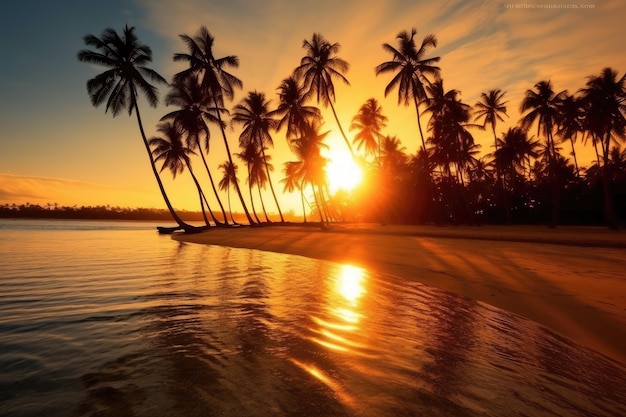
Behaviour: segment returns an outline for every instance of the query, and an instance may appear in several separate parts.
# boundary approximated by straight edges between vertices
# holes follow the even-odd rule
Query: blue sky
[[[585,9],[521,9],[520,4],[548,4],[537,1],[516,3],[474,0],[449,0],[443,1],[399,0],[387,2],[368,0],[331,1],[245,0],[190,0],[30,1],[4,2],[0,5],[0,51],[3,57],[0,73],[0,203],[45,203],[163,207],[134,119],[122,114],[115,119],[90,105],[84,83],[99,70],[77,61],[76,54],[84,45],[81,37],[88,33],[99,34],[108,26],[119,30],[127,23],[136,27],[139,39],[153,48],[154,68],[168,79],[183,67],[171,60],[173,53],[185,50],[177,34],[193,34],[205,24],[216,38],[216,55],[239,55],[241,68],[232,71],[244,82],[244,89],[236,94],[234,105],[254,88],[275,99],[275,88],[301,60],[303,40],[320,31],[327,39],[341,44],[339,55],[350,63],[350,87],[338,86],[336,107],[345,127],[367,97],[377,97],[389,119],[388,134],[397,135],[410,153],[418,147],[414,109],[397,108],[396,96],[382,96],[388,77],[375,77],[373,67],[389,58],[381,48],[382,42],[394,43],[397,32],[416,27],[419,39],[432,32],[440,41],[432,55],[442,56],[440,64],[446,89],[459,89],[466,104],[474,104],[482,91],[497,88],[506,89],[509,102],[509,125],[517,122],[519,102],[525,91],[542,79],[551,79],[556,89],[574,92],[583,86],[586,76],[599,73],[605,65],[626,72],[625,35],[620,29],[626,20],[625,0],[604,0],[566,3],[593,6]],[[182,176],[167,183],[177,207],[196,209],[192,183]],[[275,137],[275,181],[280,180],[282,164],[291,159],[281,133]],[[142,109],[148,136],[156,134],[155,125],[168,110],[163,104],[153,111],[144,105]],[[342,147],[333,119],[327,115],[326,129],[331,130],[331,147]],[[219,142],[214,142],[211,160],[215,167],[226,159]],[[479,131],[475,133],[485,152],[489,151],[489,138]],[[237,144],[238,131],[229,131],[231,144]],[[296,197],[292,207],[298,209]]]

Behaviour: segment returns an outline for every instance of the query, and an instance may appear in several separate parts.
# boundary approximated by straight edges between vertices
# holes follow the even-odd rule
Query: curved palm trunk
[[[209,178],[211,185],[213,191],[222,212],[225,225],[228,225],[227,217],[216,187],[213,180],[211,172],[209,168],[197,135],[195,137],[196,144],[200,152],[201,157]],[[219,222],[213,217],[217,225],[223,222]]]
[[[250,170],[250,166],[251,165],[247,164],[248,178],[248,185],[249,195],[251,202],[252,208],[252,212],[258,224],[262,223],[258,217],[255,206],[253,198],[252,189],[252,184]]]
[[[269,169],[268,166],[265,155],[264,148],[262,145],[261,148],[264,163],[268,180],[273,197],[279,213],[280,218],[282,223],[284,223],[284,220],[280,206],[278,202],[272,182]]]
[[[264,215],[267,223],[272,223],[267,214],[267,212],[264,204],[264,200],[263,200],[260,186],[257,183],[257,188],[260,200],[261,201],[262,209]]]
[[[133,100],[133,105],[143,142],[149,157],[151,168],[156,179],[163,198],[170,213],[180,227],[187,231],[193,229],[193,227],[182,220],[175,211],[167,195],[163,184],[155,164],[145,133],[141,119],[139,109],[136,100]]]
[[[195,183],[199,193],[201,200],[202,204],[202,198],[208,210],[215,225],[219,225],[224,224],[217,220],[213,212],[210,207],[205,194],[202,189],[200,184],[192,169],[190,164],[187,162],[187,167]],[[210,224],[203,209],[203,214],[206,224],[208,225]]]
[[[221,117],[219,110],[217,113],[221,131],[226,150],[230,164],[234,166],[230,149],[227,138],[225,132],[223,123]],[[235,188],[237,192],[241,204],[245,214],[250,225],[254,225],[255,221],[251,217],[246,205],[238,183],[239,182],[235,181]]]
[[[572,149],[572,154],[574,161],[576,173],[577,178],[578,177],[580,177],[579,168],[577,160],[577,158],[575,150],[574,141],[572,137],[569,137]]]
[[[341,125],[335,110],[332,100],[329,100],[330,106],[335,119],[338,126],[341,134],[348,148],[353,159],[355,158],[355,155],[352,147]]]

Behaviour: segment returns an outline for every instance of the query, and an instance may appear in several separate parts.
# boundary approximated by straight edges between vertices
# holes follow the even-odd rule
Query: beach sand
[[[626,366],[626,234],[593,227],[564,227],[549,229],[544,226],[490,226],[474,227],[384,226],[369,224],[337,224],[325,229],[301,225],[228,228],[215,228],[199,234],[173,234],[175,240],[291,254],[355,265],[380,274],[388,274],[430,285],[466,297],[481,301],[525,317],[544,325],[579,344],[600,352]]]

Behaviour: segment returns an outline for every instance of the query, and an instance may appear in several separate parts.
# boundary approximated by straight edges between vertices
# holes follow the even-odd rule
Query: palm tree
[[[306,54],[301,60],[300,64],[294,71],[295,77],[303,80],[303,84],[307,91],[307,97],[314,96],[317,102],[326,106],[330,105],[334,117],[344,140],[352,156],[355,156],[349,141],[342,127],[333,104],[335,100],[335,91],[333,79],[337,79],[344,82],[347,86],[351,84],[343,74],[349,69],[349,64],[344,60],[336,56],[340,48],[340,43],[331,43],[318,33],[314,33],[310,42],[304,39],[303,46],[306,50]]]
[[[314,106],[308,106],[304,104],[306,100],[306,89],[302,85],[295,77],[291,76],[283,80],[278,88],[279,105],[271,114],[282,116],[278,123],[276,129],[279,130],[286,124],[287,130],[286,136],[288,140],[303,134],[310,122],[321,120],[321,114],[319,109]]]
[[[163,137],[151,137],[148,141],[153,153],[155,162],[163,161],[161,169],[161,173],[165,168],[169,169],[175,179],[177,174],[181,173],[187,168],[197,188],[203,215],[206,224],[209,225],[204,208],[205,202],[214,221],[216,220],[207,202],[201,187],[192,169],[189,155],[194,154],[193,150],[183,144],[182,138],[183,134],[181,129],[172,122],[161,122],[158,126],[157,131],[161,133]]]
[[[612,229],[619,229],[621,222],[613,206],[608,169],[610,158],[610,147],[612,142],[618,139],[624,140],[626,136],[626,74],[619,78],[617,71],[610,68],[604,68],[599,76],[589,76],[586,87],[582,90],[586,113],[583,123],[586,130],[592,135],[595,143],[601,144],[603,167],[602,177],[604,194],[604,209],[607,222]]]
[[[206,27],[202,26],[196,36],[192,37],[185,34],[179,36],[189,48],[190,53],[176,53],[173,61],[183,61],[189,63],[189,68],[178,73],[174,77],[174,82],[194,76],[198,77],[202,90],[211,97],[217,108],[224,108],[224,98],[232,100],[234,96],[234,88],[242,88],[242,81],[225,70],[229,67],[237,68],[239,64],[238,57],[233,55],[217,58],[213,54],[213,45],[215,40]],[[232,156],[225,131],[226,127],[222,120],[221,112],[217,110],[216,114],[229,160],[232,164]],[[238,184],[234,184],[245,214],[250,224],[255,224],[249,213]]]
[[[496,89],[481,93],[481,99],[475,104],[476,112],[475,121],[483,120],[483,128],[490,124],[493,133],[495,150],[497,151],[498,147],[496,132],[496,127],[497,121],[504,121],[502,114],[508,117],[506,105],[509,101],[503,101],[504,95],[507,93],[497,89]]]
[[[290,140],[290,148],[299,160],[288,162],[292,167],[288,168],[293,178],[301,178],[301,190],[306,183],[311,186],[322,223],[325,221],[323,214],[323,202],[324,198],[321,190],[324,186],[326,181],[325,174],[325,167],[327,163],[327,159],[321,155],[321,151],[328,147],[323,142],[329,132],[320,133],[320,122],[314,122],[303,130],[303,135]]]
[[[406,31],[400,32],[396,37],[399,41],[398,49],[387,43],[383,44],[383,49],[392,54],[392,60],[382,63],[375,68],[376,75],[390,72],[395,74],[385,89],[385,98],[394,88],[398,88],[398,103],[407,106],[412,101],[415,106],[419,131],[423,149],[427,149],[421,125],[419,105],[427,99],[425,85],[431,84],[426,76],[438,76],[440,69],[433,65],[439,61],[440,57],[424,58],[429,49],[437,46],[437,40],[435,36],[429,33],[423,40],[421,46],[417,49],[414,38],[417,32],[413,27],[410,34]]]
[[[557,128],[556,134],[561,137],[562,141],[570,140],[572,150],[571,155],[573,156],[576,175],[580,176],[577,158],[574,145],[577,135],[583,130],[582,123],[584,112],[581,100],[571,95],[565,94],[561,100],[557,104],[558,111],[556,116]]]
[[[541,81],[534,85],[536,91],[528,90],[527,91],[521,105],[521,113],[527,112],[523,117],[521,121],[522,127],[528,129],[536,120],[538,136],[542,133],[546,139],[547,157],[547,165],[549,170],[552,186],[552,213],[549,227],[554,228],[558,222],[559,212],[559,186],[556,171],[557,153],[553,138],[554,127],[556,126],[558,117],[558,103],[562,100],[566,93],[566,91],[555,93],[550,81]],[[551,165],[555,162],[554,166]]]
[[[243,147],[243,151],[235,154],[240,160],[246,164],[247,175],[247,179],[249,195],[252,208],[252,213],[257,223],[261,223],[256,212],[252,190],[255,183],[255,177],[256,173],[254,170],[255,166],[254,165],[257,158],[258,150],[254,143],[248,143],[247,146]]]
[[[249,143],[260,150],[261,159],[265,165],[265,174],[269,185],[282,222],[284,223],[284,219],[274,189],[271,179],[269,167],[267,163],[268,159],[265,153],[266,145],[273,146],[273,141],[269,131],[277,129],[279,121],[273,118],[272,114],[269,110],[269,101],[265,99],[265,94],[255,91],[249,93],[242,103],[235,106],[232,121],[243,125],[243,129],[239,138],[240,146],[245,148]]]
[[[220,190],[225,191],[226,189],[227,193],[229,212],[231,217],[231,221],[235,224],[237,224],[233,217],[231,204],[230,201],[230,189],[233,184],[238,181],[237,174],[238,167],[236,164],[232,164],[230,160],[226,160],[226,161],[217,167],[222,170],[223,175],[218,185]]]
[[[353,140],[359,150],[364,147],[365,158],[370,154],[376,157],[380,161],[380,149],[381,131],[386,125],[387,117],[382,114],[382,108],[375,98],[370,98],[360,107],[358,113],[353,118],[350,126],[350,130],[358,130]]]
[[[92,103],[96,108],[106,102],[105,112],[111,111],[114,118],[124,109],[128,110],[129,116],[135,113],[144,145],[149,157],[150,164],[167,207],[172,216],[179,226],[186,230],[191,230],[192,226],[188,225],[178,216],[169,200],[158,172],[145,134],[140,115],[137,101],[139,90],[146,97],[150,106],[156,107],[158,103],[158,89],[148,81],[166,83],[165,79],[155,71],[145,66],[152,61],[152,52],[148,46],[140,43],[134,32],[134,27],[125,26],[121,37],[114,29],[108,28],[104,30],[100,37],[89,34],[84,37],[85,44],[97,50],[84,49],[78,52],[79,61],[104,67],[109,69],[87,81],[87,90]]]
[[[193,150],[198,149],[213,190],[215,196],[222,212],[225,224],[228,224],[225,211],[218,193],[210,170],[203,151],[203,147],[200,140],[204,138],[204,150],[208,155],[209,151],[210,132],[206,120],[217,122],[217,118],[214,113],[223,109],[214,108],[209,95],[204,94],[198,83],[197,78],[193,75],[181,80],[175,81],[170,87],[170,91],[166,97],[166,105],[175,105],[180,109],[171,112],[162,117],[161,120],[171,120],[179,126],[187,137],[187,145]]]
[[[289,161],[284,164],[283,172],[285,176],[279,181],[284,184],[283,192],[287,192],[291,193],[297,189],[300,191],[303,214],[303,222],[307,223],[304,192],[304,173],[302,168],[303,164],[303,161]]]

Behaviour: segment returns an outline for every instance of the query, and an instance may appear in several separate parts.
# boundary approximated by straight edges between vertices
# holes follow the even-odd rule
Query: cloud
[[[106,205],[106,204],[127,206],[126,200],[129,196],[144,197],[148,194],[145,190],[131,189],[126,189],[109,185],[86,182],[68,179],[36,176],[30,176],[7,173],[0,173],[0,203],[4,204],[11,203],[22,204],[27,202],[33,204],[57,203],[63,205]],[[148,205],[133,205],[146,207]]]

